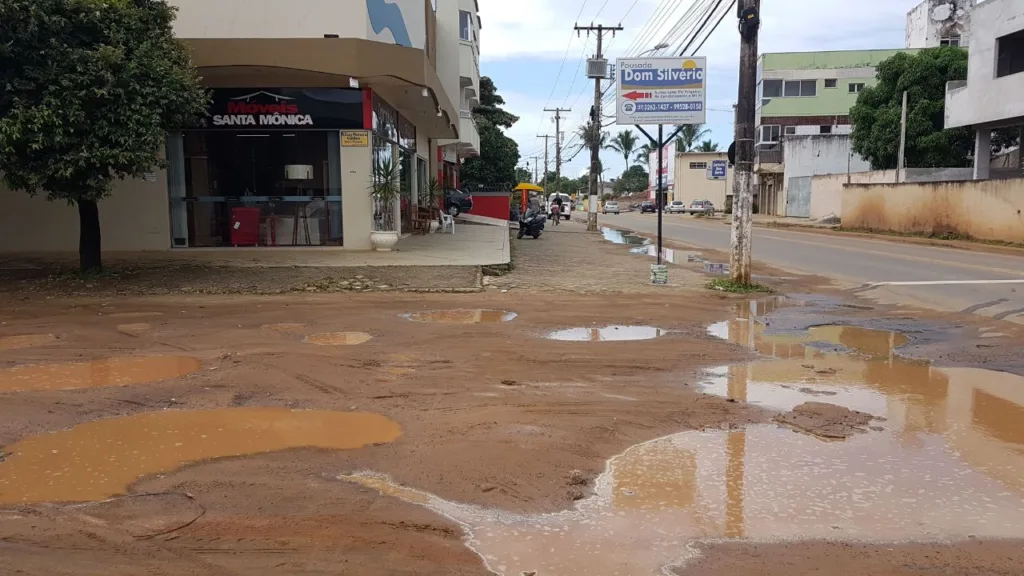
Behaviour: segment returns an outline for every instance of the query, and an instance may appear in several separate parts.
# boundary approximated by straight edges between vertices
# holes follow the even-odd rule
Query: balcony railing
[[[755,152],[755,164],[783,164],[784,152],[781,143],[773,144],[759,144]]]
[[[461,110],[460,108],[459,114],[460,118],[468,119],[472,119],[472,112],[468,110]]]

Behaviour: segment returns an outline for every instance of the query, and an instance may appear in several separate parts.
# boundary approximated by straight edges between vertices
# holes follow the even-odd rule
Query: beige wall
[[[681,200],[688,204],[694,200],[710,200],[718,211],[724,210],[726,205],[726,196],[732,194],[733,176],[733,170],[731,166],[727,171],[727,180],[708,180],[706,169],[690,169],[690,162],[703,162],[709,165],[714,160],[727,160],[727,153],[681,153],[676,155],[675,161],[674,180],[675,187],[673,195],[669,200]]]
[[[371,147],[342,147],[341,151],[344,249],[349,250],[371,250],[370,235],[372,223],[373,204],[369,194],[369,187],[371,180]],[[371,142],[373,136],[367,136]]]
[[[842,194],[842,219],[845,227],[931,234],[954,233],[980,239],[1024,242],[1024,179],[1006,180],[893,184],[855,184],[844,187]]]
[[[820,219],[832,214],[842,217],[843,212],[843,188],[848,178],[851,184],[875,184],[890,183],[894,181],[895,175],[894,171],[873,171],[848,174],[838,174],[813,177],[811,186],[810,219]]]
[[[110,251],[166,250],[170,247],[169,203],[166,171],[157,171],[154,183],[136,179],[116,182],[111,195],[99,203],[103,250]],[[0,252],[76,252],[78,248],[79,225],[77,208],[61,201],[47,202],[44,195],[32,197],[22,192],[10,191],[0,182]]]

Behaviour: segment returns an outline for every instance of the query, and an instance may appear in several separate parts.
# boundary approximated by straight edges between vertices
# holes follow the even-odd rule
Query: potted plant
[[[378,251],[391,251],[397,243],[400,237],[395,216],[396,202],[400,200],[401,193],[398,166],[392,159],[381,159],[374,164],[370,191],[370,195],[374,202],[373,227],[370,236],[372,248]]]
[[[439,206],[441,198],[441,187],[437,177],[431,177],[427,183],[424,192],[427,207],[429,208],[431,215],[436,215],[437,221],[439,226],[441,225],[440,220],[440,211]]]

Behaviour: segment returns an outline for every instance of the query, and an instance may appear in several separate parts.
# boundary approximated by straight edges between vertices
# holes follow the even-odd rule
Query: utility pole
[[[908,92],[904,90],[902,100],[901,128],[900,137],[900,146],[898,154],[898,162],[896,172],[896,184],[901,183],[902,180],[905,180],[903,173],[905,169],[905,155],[906,133],[907,112],[908,96]]]
[[[613,36],[618,31],[624,30],[621,26],[604,26],[600,24],[596,26],[574,26],[578,34],[582,31],[586,31],[588,35],[592,32],[596,32],[597,44],[595,57],[588,61],[587,77],[594,79],[594,101],[591,111],[591,165],[589,179],[588,231],[597,231],[597,214],[598,192],[600,169],[600,137],[602,126],[602,103],[601,80],[607,78],[608,72],[608,63],[603,57],[603,38],[605,33],[610,32]]]
[[[544,161],[543,184],[540,186],[547,190],[547,178],[549,163],[548,150],[548,141],[551,135],[543,134],[545,135],[538,135],[537,138],[544,138],[545,142],[544,151]],[[557,138],[556,143],[557,145]]]
[[[533,177],[534,175],[533,183],[535,184],[539,182],[537,173],[539,166],[539,156],[532,156],[532,157],[534,161],[534,172]]]
[[[556,146],[556,184],[561,180],[561,137],[560,122],[562,118],[561,114],[571,112],[571,109],[567,108],[559,108],[557,107],[552,109],[546,108],[543,111],[555,113],[554,119],[556,126],[555,137],[554,135]]]
[[[737,4],[741,40],[740,53],[738,95],[735,128],[735,138],[736,154],[734,172],[734,198],[731,243],[730,271],[733,282],[749,285],[751,276],[751,260],[753,181],[755,115],[758,49],[758,36],[760,24],[760,0],[740,0]]]

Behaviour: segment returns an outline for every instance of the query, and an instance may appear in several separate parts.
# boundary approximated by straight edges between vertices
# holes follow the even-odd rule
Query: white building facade
[[[370,250],[370,229],[379,212],[368,195],[375,163],[388,159],[398,165],[404,193],[399,220],[413,211],[431,175],[455,185],[461,159],[479,153],[479,137],[469,113],[479,91],[479,18],[474,0],[302,0],[302,6],[268,0],[169,0],[179,10],[174,31],[189,47],[193,63],[214,98],[207,117],[199,128],[167,135],[166,167],[142,178],[116,182],[111,196],[98,203],[106,252],[246,246],[332,246],[355,250]],[[78,217],[75,208],[6,189],[0,183],[0,252],[70,252],[78,249]],[[468,19],[473,29],[468,41],[461,39],[460,22]]]
[[[906,30],[906,48],[915,49],[932,48],[942,46],[969,46],[971,33],[971,11],[977,0],[925,0],[907,13]]]
[[[979,180],[988,179],[990,175],[991,135],[993,129],[1024,126],[1024,53],[1024,0],[988,0],[975,6],[971,14],[972,41],[969,53],[968,80],[948,83],[945,104],[945,128],[972,127],[975,131],[975,158],[985,158],[975,162],[974,177]]]

